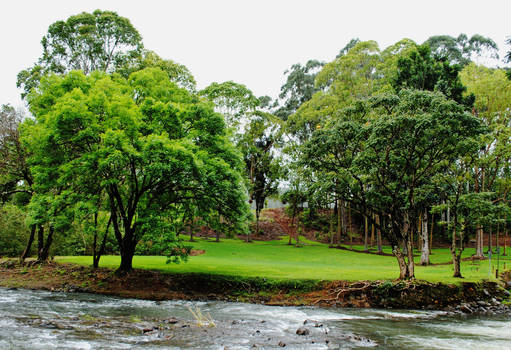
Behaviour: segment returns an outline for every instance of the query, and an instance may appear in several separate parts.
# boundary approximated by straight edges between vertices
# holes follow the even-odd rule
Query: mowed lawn
[[[135,256],[133,262],[134,268],[148,269],[174,273],[205,273],[251,277],[260,277],[284,279],[347,280],[366,280],[395,279],[400,275],[395,257],[368,254],[346,250],[328,248],[325,244],[307,241],[305,246],[298,248],[287,245],[287,237],[279,241],[257,241],[250,243],[235,239],[222,239],[220,243],[209,240],[200,240],[190,244],[195,249],[205,250],[205,254],[190,257],[186,263],[176,264],[166,264],[166,256]],[[484,279],[494,279],[495,272],[489,273],[489,261],[465,261],[462,265],[463,280],[452,278],[452,265],[434,265],[426,267],[416,266],[416,278],[434,282],[450,283],[464,281],[478,281]],[[431,257],[432,263],[445,263],[451,260],[448,248],[433,249]],[[90,266],[93,259],[89,256],[67,256],[55,258],[61,262],[67,262]],[[120,256],[103,256],[99,266],[114,268],[119,267]],[[511,269],[511,257],[500,257],[500,269]],[[470,257],[475,251],[470,248],[464,252],[464,257]],[[497,258],[494,254],[492,266],[496,266]],[[353,246],[357,250],[362,250],[362,246]],[[390,248],[385,248],[385,252],[390,252]],[[420,261],[418,255],[415,262]]]

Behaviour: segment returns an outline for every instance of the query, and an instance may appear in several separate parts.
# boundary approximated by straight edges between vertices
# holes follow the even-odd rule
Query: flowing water
[[[511,349],[511,316],[486,317],[478,316],[450,316],[443,312],[363,309],[343,309],[308,307],[281,307],[224,302],[152,301],[124,299],[89,294],[0,289],[0,349],[230,349],[358,349],[362,348],[389,349]],[[197,325],[197,319],[190,310],[204,314],[202,327]],[[310,333],[304,335],[295,334],[301,326]],[[214,324],[208,324],[209,315]]]

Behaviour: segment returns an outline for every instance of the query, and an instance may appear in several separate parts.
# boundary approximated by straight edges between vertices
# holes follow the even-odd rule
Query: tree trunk
[[[368,220],[366,215],[364,215],[364,251],[367,252],[368,252]]]
[[[375,226],[374,222],[373,222],[371,224],[371,232],[370,243],[370,247],[374,247],[375,235]],[[373,221],[376,219],[375,218],[375,214],[372,215]]]
[[[478,227],[476,230],[476,253],[475,257],[480,258],[484,258],[483,247],[483,229],[482,227]]]
[[[421,255],[420,264],[424,266],[430,264],[429,254],[430,252],[428,237],[428,227],[427,216],[427,212],[424,212],[422,222],[421,234],[422,246],[422,251]]]
[[[490,225],[489,231],[489,235],[488,250],[488,254],[494,255],[493,254],[492,239],[492,225]]]
[[[48,260],[50,248],[53,240],[54,228],[53,226],[50,226],[48,231],[48,235],[45,242],[44,246],[40,255],[40,262],[44,262]]]
[[[133,229],[125,229],[125,233],[123,238],[119,245],[121,258],[121,262],[119,267],[116,272],[121,274],[132,271],[132,261],[134,256],[136,244],[134,240],[134,234]],[[114,231],[116,230],[115,217],[111,220],[113,220],[114,227]]]
[[[382,239],[381,232],[380,228],[377,228],[376,231],[377,249],[377,253],[381,255],[382,253],[383,255]],[[376,218],[377,223],[380,224],[380,217],[379,214]]]
[[[329,228],[330,242],[330,246],[333,246],[334,235],[334,231],[333,227],[334,225],[335,211],[335,207],[334,209],[331,213],[330,218]]]
[[[412,240],[409,239],[407,243],[408,249],[407,248],[408,262],[408,274],[407,279],[413,279],[415,278],[414,273],[414,267],[413,248]]]
[[[98,252],[97,249],[96,244],[97,238],[96,240],[97,235],[96,233],[94,239],[93,252],[93,268],[96,269],[99,267],[99,262],[101,257],[104,253],[106,245],[107,238],[112,218],[110,216],[100,247]]]
[[[44,227],[43,225],[39,225],[39,228],[37,234],[38,242],[37,257],[37,261],[42,261],[42,259],[41,258],[44,245]]]
[[[348,203],[348,228],[347,230],[349,235],[350,241],[350,250],[353,250],[353,236],[352,227],[351,208],[351,203]]]
[[[340,199],[337,199],[337,233],[336,231],[337,237],[337,244],[340,245],[341,239],[341,203]]]
[[[429,244],[429,252],[430,256],[432,253],[433,243],[433,239],[434,221],[434,214],[432,214],[431,217],[430,237]]]
[[[23,263],[26,258],[27,258],[29,254],[35,237],[36,229],[36,225],[31,225],[31,230],[29,238],[26,246],[25,249],[20,257],[19,262],[22,263]]]
[[[452,255],[453,259],[454,272],[453,277],[459,278],[463,278],[461,274],[461,253],[457,254],[453,253]]]
[[[407,279],[409,274],[408,271],[408,266],[406,262],[405,257],[402,252],[398,245],[393,247],[393,252],[398,262],[400,273],[399,279],[402,280]]]

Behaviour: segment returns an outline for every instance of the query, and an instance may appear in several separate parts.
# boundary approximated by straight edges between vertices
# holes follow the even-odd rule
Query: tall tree
[[[199,92],[200,95],[205,97],[214,103],[216,111],[222,114],[228,127],[234,129],[234,132],[239,132],[238,128],[242,125],[247,122],[247,115],[255,110],[259,106],[261,101],[245,85],[236,83],[232,81],[228,81],[221,83],[214,82],[204,89]]]
[[[134,58],[140,56],[142,48],[142,39],[139,33],[132,25],[128,19],[120,16],[116,12],[96,10],[92,13],[83,12],[70,17],[66,20],[60,20],[50,25],[47,33],[42,39],[43,54],[34,66],[22,71],[18,75],[17,86],[24,89],[23,98],[27,95],[30,90],[38,86],[40,80],[43,75],[50,72],[64,74],[74,70],[82,70],[86,75],[95,70],[107,72],[112,72],[125,65]]]
[[[21,193],[25,195],[25,204],[33,194],[33,179],[32,174],[27,163],[27,148],[21,143],[19,127],[24,117],[23,112],[15,110],[11,105],[2,105],[0,108],[0,203],[11,199],[13,194],[17,193]],[[30,253],[32,244],[36,233],[36,225],[30,225],[30,234],[24,250],[20,257],[22,263]]]
[[[461,82],[459,75],[461,68],[459,65],[452,65],[444,58],[436,58],[432,55],[430,47],[425,43],[408,52],[408,54],[399,58],[397,62],[397,71],[393,79],[392,83],[395,90],[399,91],[404,88],[442,92],[446,97],[466,106],[471,107],[474,99],[473,95],[463,96],[466,89]]]
[[[356,107],[344,110],[337,121],[315,132],[313,138],[305,145],[303,162],[318,171],[332,172],[336,176],[339,187],[339,195],[373,221],[390,242],[399,265],[401,279],[414,278],[414,264],[412,246],[412,236],[417,227],[418,218],[424,207],[422,200],[424,193],[431,190],[431,177],[460,156],[459,141],[475,135],[479,132],[479,121],[455,102],[447,100],[440,94],[421,91],[404,90],[398,95],[376,95],[367,102],[363,102]],[[372,214],[379,215],[379,222],[374,221]]]
[[[257,112],[252,115],[249,123],[245,127],[245,132],[238,143],[244,157],[247,174],[249,181],[249,194],[251,201],[255,201],[256,225],[255,233],[259,234],[259,223],[260,213],[264,207],[266,199],[270,196],[277,193],[279,180],[282,173],[281,161],[276,153],[276,149],[280,141],[280,123],[278,119],[270,114],[262,112]],[[251,240],[247,235],[247,241]]]
[[[498,46],[491,38],[476,34],[469,38],[467,35],[462,33],[458,37],[454,37],[447,35],[440,35],[432,36],[424,42],[430,46],[432,52],[437,56],[446,58],[451,64],[458,64],[463,67],[481,57],[494,59],[498,59]]]
[[[475,95],[475,101],[472,112],[483,120],[482,121],[489,131],[481,136],[479,154],[477,161],[474,165],[474,192],[481,193],[497,190],[498,183],[503,181],[502,177],[511,159],[511,144],[510,140],[511,134],[511,82],[507,79],[504,71],[500,69],[492,69],[472,63],[464,68],[460,74],[462,83],[467,86],[467,93]],[[483,243],[484,227],[477,227],[476,248],[476,257],[483,258]],[[499,186],[500,197],[506,198],[509,191],[508,186]]]
[[[309,60],[303,66],[299,63],[292,65],[290,69],[285,71],[283,75],[287,75],[286,82],[281,86],[279,98],[283,101],[281,106],[275,111],[275,115],[283,120],[287,120],[290,115],[296,112],[301,105],[312,98],[313,94],[320,90],[315,85],[315,79],[318,72],[324,64],[324,63],[317,60]]]
[[[44,78],[40,86],[40,92],[30,96],[30,106],[37,122],[27,126],[26,139],[34,153],[32,160],[36,180],[43,182],[52,173],[54,186],[60,190],[60,195],[86,193],[91,179],[100,184],[107,195],[113,230],[121,253],[120,271],[130,271],[137,244],[146,233],[167,228],[168,222],[163,218],[173,204],[194,200],[214,200],[219,204],[211,208],[217,212],[221,206],[225,222],[233,222],[246,213],[245,197],[240,174],[241,159],[227,138],[222,117],[213,111],[210,105],[203,103],[194,95],[170,82],[166,73],[155,67],[132,73],[127,81],[118,75],[111,76],[97,71],[89,76],[75,71],[61,77],[55,75]]]

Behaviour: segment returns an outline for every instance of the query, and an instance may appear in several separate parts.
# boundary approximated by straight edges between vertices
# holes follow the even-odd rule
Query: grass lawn
[[[134,256],[133,267],[175,273],[205,273],[251,277],[262,277],[284,279],[352,280],[396,279],[399,275],[396,258],[329,248],[324,244],[306,241],[306,245],[300,248],[286,245],[288,239],[284,237],[283,240],[247,243],[236,239],[222,239],[220,243],[209,240],[200,240],[190,244],[195,249],[203,249],[207,253],[189,258],[188,262],[179,264],[166,264],[166,256]],[[452,265],[416,266],[416,278],[434,282],[456,283],[462,281],[476,281],[484,279],[494,279],[494,271],[489,278],[489,264],[486,260],[474,262],[468,261],[462,263],[462,274],[465,278],[461,280],[452,278]],[[444,263],[450,261],[451,257],[448,248],[434,249],[431,258],[432,263]],[[88,256],[67,256],[55,258],[61,262],[68,262],[91,266],[92,257]],[[119,267],[120,256],[103,256],[99,266],[114,268]],[[511,256],[500,258],[500,269],[511,268]],[[465,249],[463,257],[469,257],[474,253],[474,249]],[[492,261],[493,267],[497,263],[496,255]],[[362,246],[354,246],[354,249],[363,250]],[[386,248],[386,253],[391,249]],[[420,256],[415,259],[418,262]]]

